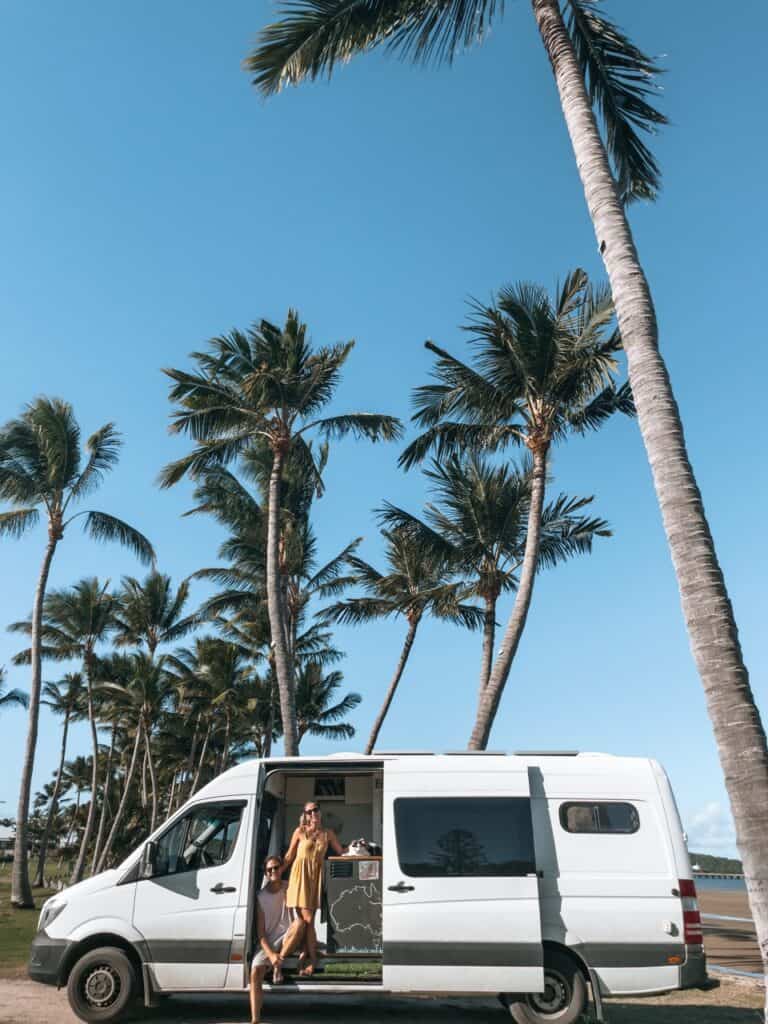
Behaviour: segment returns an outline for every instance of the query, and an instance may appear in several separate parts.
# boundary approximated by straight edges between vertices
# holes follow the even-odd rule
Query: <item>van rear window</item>
[[[559,816],[561,825],[564,830],[571,833],[610,834],[633,834],[639,830],[639,814],[634,806],[625,802],[602,802],[580,801],[564,803],[560,806]]]
[[[468,877],[487,876],[496,877],[523,876],[536,872],[530,804],[529,798],[398,798],[393,802],[398,860],[403,873],[412,877]]]

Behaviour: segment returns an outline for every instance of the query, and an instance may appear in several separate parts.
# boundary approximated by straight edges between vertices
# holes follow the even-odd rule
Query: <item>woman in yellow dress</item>
[[[329,847],[337,855],[342,855],[345,851],[334,832],[322,827],[321,813],[316,803],[310,802],[305,805],[299,825],[295,830],[283,863],[292,866],[286,896],[286,906],[295,910],[305,924],[306,963],[299,973],[304,976],[312,976],[317,965],[317,942],[314,924],[315,914],[321,903],[322,883],[324,858]]]

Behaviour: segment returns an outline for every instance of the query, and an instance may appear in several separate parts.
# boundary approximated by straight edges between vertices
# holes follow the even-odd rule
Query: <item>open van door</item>
[[[391,991],[501,993],[543,991],[543,956],[538,884],[535,859],[528,774],[525,770],[491,769],[471,758],[458,758],[450,765],[438,758],[402,757],[384,764],[383,930],[383,986]]]

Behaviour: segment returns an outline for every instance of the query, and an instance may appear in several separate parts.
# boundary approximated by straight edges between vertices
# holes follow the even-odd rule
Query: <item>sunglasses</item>
[[[319,808],[315,807],[316,808],[309,808],[305,809],[305,813],[308,814],[319,814],[321,813]]]
[[[279,866],[272,866],[270,867],[266,867],[265,869],[265,873],[277,873],[281,870]]]

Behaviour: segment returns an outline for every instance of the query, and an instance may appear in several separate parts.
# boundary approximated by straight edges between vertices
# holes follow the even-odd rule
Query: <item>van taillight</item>
[[[690,879],[680,879],[679,884],[679,890],[682,904],[684,931],[684,941],[686,945],[703,946],[703,933],[700,914],[698,907],[696,890],[694,881]]]

